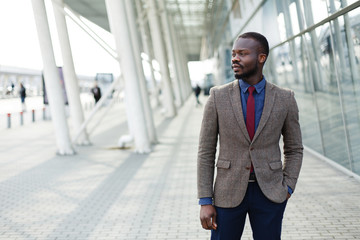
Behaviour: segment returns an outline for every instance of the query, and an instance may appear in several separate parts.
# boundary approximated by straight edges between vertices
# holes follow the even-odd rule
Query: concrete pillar
[[[142,99],[142,103],[146,121],[146,126],[149,138],[152,143],[158,143],[156,131],[153,119],[152,111],[150,103],[149,98],[148,90],[146,85],[146,81],[142,65],[141,51],[140,44],[140,39],[136,24],[136,19],[134,10],[134,2],[129,0],[125,0],[126,11],[128,18],[128,27],[130,32],[133,51],[134,64],[136,64],[138,77],[136,79],[138,80]]]
[[[162,87],[163,101],[163,105],[165,108],[165,115],[168,117],[173,117],[177,114],[174,102],[174,97],[173,92],[168,65],[166,50],[165,43],[162,34],[160,22],[157,13],[156,4],[155,0],[147,0],[148,8],[148,16],[152,39],[155,56],[156,60],[159,62],[162,79],[161,78],[163,89]]]
[[[172,32],[175,45],[176,54],[178,61],[178,67],[179,65],[182,81],[181,80],[183,99],[186,100],[189,96],[191,94],[192,90],[189,74],[188,70],[186,57],[184,54],[184,47],[180,41],[178,40],[182,38],[178,34],[173,28]],[[172,19],[170,17],[170,22],[174,23],[173,22]],[[174,24],[170,25],[174,27]]]
[[[183,42],[179,41],[180,38],[181,40],[181,36],[177,33],[176,32],[176,37],[178,44],[178,48],[179,52],[180,62],[182,66],[184,77],[184,85],[186,88],[184,89],[186,93],[186,98],[189,97],[190,94],[192,94],[192,89],[190,77],[189,73],[188,64],[186,53],[187,52],[182,49],[187,49]]]
[[[150,49],[150,45],[149,32],[146,30],[148,29],[146,24],[142,15],[143,11],[142,4],[139,0],[135,0],[136,8],[138,15],[138,20],[141,38],[142,40],[143,51],[148,55],[149,59],[148,58],[148,63],[150,67],[151,73],[150,79],[153,86],[152,93],[152,97],[154,98],[155,102],[155,106],[159,106],[160,105],[159,96],[159,90],[156,81],[154,73],[154,69],[151,61],[154,58],[151,50]]]
[[[79,86],[77,77],[75,71],[70,43],[69,38],[64,12],[64,4],[63,0],[53,0],[53,4],[54,14],[56,22],[58,34],[62,56],[63,62],[63,69],[65,85],[66,90],[69,103],[70,113],[74,131],[80,128],[80,127],[84,121],[84,116],[82,107],[81,103]],[[86,130],[85,128],[82,133],[79,137],[76,143],[80,145],[88,145],[90,144]]]
[[[180,55],[180,52],[181,48],[175,30],[173,19],[170,16],[169,18],[170,34],[171,34],[173,41],[173,49],[176,60],[176,67],[178,71],[179,77],[179,83],[181,91],[181,94],[183,102],[187,99],[188,95],[187,94],[188,90],[187,92],[186,80],[185,71],[183,68],[182,59]]]
[[[187,93],[187,97],[188,96],[192,93],[192,89],[190,76],[189,74],[188,63],[186,54],[182,51],[180,51],[180,55],[182,59],[181,61],[183,65],[184,72],[185,78],[185,84],[188,95]],[[184,49],[182,45],[182,43],[180,43],[180,49]]]
[[[137,80],[137,71],[138,71],[133,54],[132,45],[132,41],[128,25],[126,11],[125,1],[111,0],[105,0],[109,21],[111,31],[114,36],[117,51],[120,61],[120,65],[125,82],[125,100],[128,122],[130,133],[134,139],[135,145],[135,152],[142,153],[147,153],[151,151],[151,148],[149,138],[146,127],[145,116],[142,105],[142,100],[139,84]]]
[[[47,94],[54,127],[58,150],[57,151],[59,155],[70,155],[75,154],[71,144],[65,110],[64,99],[60,81],[59,73],[55,61],[47,17],[44,0],[32,0],[34,15],[40,46],[41,53],[44,66],[44,76]]]
[[[175,54],[175,47],[174,40],[171,33],[170,18],[167,11],[165,1],[163,0],[159,0],[159,6],[161,13],[161,17],[162,25],[164,28],[163,32],[164,32],[165,37],[166,41],[167,50],[174,75],[173,83],[176,102],[176,105],[179,107],[183,105],[183,98],[181,92],[181,87],[180,83],[181,79],[180,70],[178,66],[178,63]]]

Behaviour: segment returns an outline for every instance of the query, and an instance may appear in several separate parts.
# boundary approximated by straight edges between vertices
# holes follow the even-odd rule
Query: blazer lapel
[[[241,130],[248,141],[251,142],[247,130],[245,122],[243,115],[242,105],[241,102],[240,89],[238,80],[235,80],[232,85],[233,86],[229,88],[229,95],[231,102],[233,111],[238,123]]]
[[[266,81],[265,92],[265,97],[263,111],[261,116],[260,121],[254,136],[253,141],[255,140],[260,133],[264,127],[269,118],[270,115],[273,107],[276,95],[275,91],[273,90],[273,86],[271,83],[267,82]]]

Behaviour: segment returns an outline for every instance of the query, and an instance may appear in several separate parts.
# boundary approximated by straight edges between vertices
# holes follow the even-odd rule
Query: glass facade
[[[359,1],[333,0],[267,0],[261,4],[259,8],[254,8],[254,14],[248,19],[243,19],[244,24],[241,28],[241,32],[252,31],[257,31],[265,35],[269,40],[271,51],[264,70],[266,78],[277,85],[294,90],[299,107],[304,145],[316,151],[360,176],[360,6]]]

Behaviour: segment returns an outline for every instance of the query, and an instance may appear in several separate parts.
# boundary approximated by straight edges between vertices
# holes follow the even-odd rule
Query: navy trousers
[[[247,191],[243,201],[240,205],[234,208],[225,208],[215,207],[217,212],[216,222],[218,226],[216,230],[212,230],[211,235],[211,240],[237,240],[241,239],[245,223],[246,216],[248,213],[254,240],[281,240],[281,229],[283,216],[287,201],[280,203],[275,203],[267,199],[256,182],[253,183],[249,183]]]

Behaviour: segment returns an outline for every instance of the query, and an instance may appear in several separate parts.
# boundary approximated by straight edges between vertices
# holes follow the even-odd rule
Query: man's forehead
[[[255,40],[251,38],[238,38],[234,43],[233,45],[233,49],[237,49],[237,50],[241,49],[245,50],[246,49],[257,49],[255,48],[259,47],[259,43]]]

